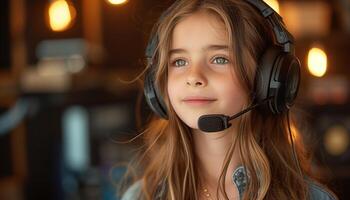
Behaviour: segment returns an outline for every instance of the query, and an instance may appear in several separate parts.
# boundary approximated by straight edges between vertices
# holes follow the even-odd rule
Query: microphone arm
[[[216,132],[224,130],[230,127],[231,125],[230,121],[259,106],[263,104],[267,101],[271,99],[273,97],[269,97],[256,104],[251,106],[244,110],[232,116],[231,117],[226,115],[220,114],[213,114],[200,116],[198,120],[198,126],[201,131],[206,132]]]
[[[263,104],[270,99],[272,98],[270,97],[268,98],[267,98],[260,102],[252,106],[251,106],[244,110],[228,118],[229,121],[234,119],[240,116],[241,115],[242,115],[247,112]]]

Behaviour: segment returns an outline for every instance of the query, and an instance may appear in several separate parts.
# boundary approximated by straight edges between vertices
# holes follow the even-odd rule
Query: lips
[[[208,97],[195,96],[191,96],[193,97],[186,97],[182,100],[185,101],[214,101],[217,99]]]
[[[189,97],[185,97],[183,100],[183,102],[194,105],[201,105],[210,103],[215,101],[218,99],[208,97],[196,96],[191,96]]]

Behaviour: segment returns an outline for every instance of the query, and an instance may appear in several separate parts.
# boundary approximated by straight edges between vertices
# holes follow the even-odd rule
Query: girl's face
[[[246,100],[246,95],[242,88],[239,86],[230,55],[228,35],[224,23],[215,16],[204,11],[199,11],[185,18],[175,26],[169,53],[168,74],[168,93],[170,102],[180,119],[186,124],[193,129],[198,129],[197,121],[201,115],[210,114],[221,114],[232,115],[242,110]]]

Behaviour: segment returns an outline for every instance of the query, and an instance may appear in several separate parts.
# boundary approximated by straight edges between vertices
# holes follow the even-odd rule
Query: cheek
[[[170,102],[172,105],[176,98],[177,97],[179,96],[179,90],[177,85],[173,78],[169,77],[168,80],[167,90]]]
[[[227,80],[226,79],[225,83],[221,83],[221,87],[217,87],[221,95],[221,98],[224,99],[225,105],[222,105],[227,108],[226,109],[230,110],[230,113],[235,112],[241,109],[246,103],[246,94],[244,90],[236,83],[231,79]]]

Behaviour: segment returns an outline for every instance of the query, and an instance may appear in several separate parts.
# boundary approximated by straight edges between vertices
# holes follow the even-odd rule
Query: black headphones
[[[245,0],[251,5],[258,9],[271,26],[276,40],[277,44],[274,44],[265,50],[260,59],[257,69],[255,80],[254,101],[259,102],[269,99],[265,105],[264,103],[264,111],[273,114],[280,114],[288,110],[293,104],[298,92],[300,81],[300,62],[294,54],[293,36],[288,32],[284,26],[281,16],[278,14],[262,0]],[[166,106],[154,83],[155,77],[154,75],[156,67],[153,62],[153,56],[155,52],[158,40],[158,36],[156,35],[151,37],[146,50],[146,57],[148,61],[149,70],[146,72],[144,84],[144,92],[146,100],[151,109],[159,116],[165,119],[168,119]],[[162,18],[164,14],[160,17]]]

